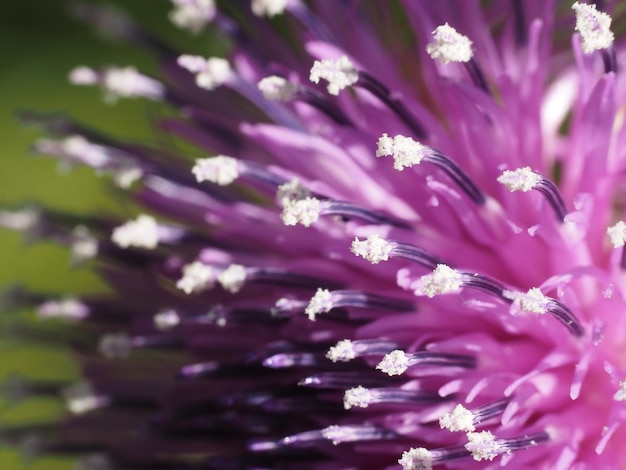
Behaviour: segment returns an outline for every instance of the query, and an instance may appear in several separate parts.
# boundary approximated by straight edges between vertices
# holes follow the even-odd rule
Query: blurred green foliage
[[[14,206],[24,202],[37,202],[56,208],[78,213],[101,212],[124,214],[124,210],[112,196],[111,185],[88,170],[79,169],[63,175],[53,159],[32,156],[28,149],[41,133],[36,129],[26,128],[15,119],[17,110],[62,111],[91,126],[114,136],[143,141],[160,139],[153,121],[164,110],[157,105],[140,100],[126,100],[112,106],[103,102],[100,90],[89,87],[73,87],[67,81],[68,72],[77,65],[99,67],[107,65],[134,65],[146,72],[156,73],[158,65],[147,52],[122,44],[109,43],[69,16],[70,0],[2,0],[2,14],[0,18],[0,134],[2,141],[0,156],[0,205]],[[88,268],[70,269],[67,250],[45,243],[25,244],[20,235],[0,228],[0,289],[15,284],[24,284],[37,290],[54,293],[75,293],[102,290],[104,286]],[[0,382],[15,374],[46,380],[69,380],[77,374],[69,354],[59,347],[28,342],[11,334],[8,328],[13,321],[35,321],[32,312],[2,312],[0,319]],[[118,5],[182,50],[201,53],[210,47],[210,37],[192,38],[174,28],[167,20],[169,0],[117,0],[106,2]],[[55,419],[62,411],[60,402],[50,399],[31,400],[15,405],[0,398],[0,427]],[[27,462],[16,451],[0,447],[0,470],[52,470],[72,468],[71,458],[47,458]]]

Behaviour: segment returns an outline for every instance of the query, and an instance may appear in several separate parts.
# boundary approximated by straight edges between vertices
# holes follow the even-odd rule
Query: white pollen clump
[[[284,224],[288,226],[294,226],[298,224],[308,227],[318,220],[321,213],[321,202],[317,199],[313,197],[307,197],[300,200],[291,200],[286,202],[280,217]]]
[[[542,181],[543,177],[539,174],[531,170],[531,167],[525,167],[514,170],[505,170],[497,179],[497,181],[506,187],[510,192],[518,191],[527,192],[533,189]]]
[[[174,5],[174,9],[169,12],[169,18],[172,23],[178,27],[186,30],[193,34],[198,34],[202,32],[208,23],[214,19],[216,12],[215,0],[171,0]]]
[[[356,407],[367,408],[370,404],[374,398],[370,390],[362,386],[358,386],[345,391],[343,403],[346,410]]]
[[[194,73],[197,86],[207,90],[212,90],[224,84],[231,78],[232,72],[229,62],[225,59],[216,57],[206,58],[198,56],[184,54],[178,57],[177,61],[178,65],[192,73]]]
[[[195,262],[188,264],[183,267],[183,276],[176,282],[176,287],[187,294],[196,293],[211,289],[214,287],[216,276],[216,272],[214,268],[196,260]]]
[[[402,466],[402,470],[432,470],[433,457],[432,452],[425,448],[412,448],[407,451],[403,452],[402,456],[397,462]]]
[[[620,248],[626,244],[626,223],[623,221],[619,221],[614,225],[607,228],[607,233],[610,238],[612,244],[614,248]]]
[[[615,393],[613,397],[614,401],[626,401],[626,380],[620,382],[619,387],[619,388]]]
[[[326,439],[330,440],[334,445],[338,445],[340,443],[353,441],[355,433],[352,426],[347,426],[331,425],[321,430],[321,435]]]
[[[572,7],[576,14],[576,21],[575,30],[581,34],[583,52],[588,54],[597,50],[605,49],[613,45],[614,39],[614,35],[610,29],[612,19],[608,14],[598,11],[594,4],[586,4],[575,2]]]
[[[451,293],[458,291],[463,286],[463,274],[458,271],[443,264],[438,264],[432,273],[427,275],[423,276],[414,283],[413,287],[416,295],[425,295],[431,298],[437,295]]]
[[[282,14],[286,8],[289,0],[252,0],[251,7],[253,13],[257,16],[261,16],[272,17],[276,15]]]
[[[123,189],[129,189],[133,183],[141,179],[144,174],[142,169],[137,166],[128,165],[113,172],[114,183],[119,187]]]
[[[430,147],[425,146],[409,137],[398,135],[392,138],[385,133],[379,139],[377,143],[376,157],[388,156],[392,156],[394,160],[394,169],[401,171],[405,168],[420,164],[421,162],[431,151]]]
[[[195,176],[198,182],[208,181],[223,186],[229,185],[239,177],[238,164],[237,159],[227,156],[219,155],[214,157],[208,158],[197,159],[191,171]]]
[[[310,71],[309,81],[318,84],[321,78],[328,82],[327,89],[330,94],[334,95],[338,95],[340,91],[356,83],[359,78],[359,73],[348,57],[345,55],[336,60],[327,59],[319,61],[315,61]]]
[[[468,443],[465,444],[465,448],[471,453],[474,460],[478,461],[487,460],[492,461],[494,458],[503,453],[510,453],[510,451],[502,448],[502,447],[497,441],[494,435],[489,431],[484,431],[480,432],[467,432]]]
[[[126,333],[113,333],[104,335],[100,340],[98,348],[99,352],[106,358],[111,359],[116,359],[127,358],[132,353],[132,344],[131,339]]]
[[[129,221],[122,225],[114,229],[111,238],[115,244],[122,248],[136,247],[139,248],[154,249],[158,245],[159,239],[159,230],[156,220],[151,216],[143,214],[139,216],[134,220]]]
[[[298,85],[289,81],[282,77],[276,76],[268,76],[258,82],[258,88],[266,99],[273,101],[277,101],[288,102],[293,100],[298,91]]]
[[[245,282],[247,274],[246,268],[244,266],[237,264],[231,264],[216,277],[223,289],[231,293],[236,293],[240,291]]]
[[[452,62],[467,62],[471,60],[473,56],[472,45],[472,41],[467,37],[459,33],[452,27],[446,23],[437,27],[433,32],[434,42],[428,44],[426,49],[431,58],[445,64]]]
[[[72,258],[74,262],[80,263],[93,258],[98,254],[98,242],[96,238],[91,235],[91,233],[87,227],[81,225],[74,228],[72,234],[74,238],[70,246]]]
[[[439,419],[439,424],[442,429],[446,429],[453,432],[459,431],[470,432],[475,431],[474,418],[474,414],[459,403],[452,412],[446,414]]]
[[[523,311],[530,313],[541,314],[547,313],[551,300],[545,296],[539,288],[531,288],[526,293],[506,290],[503,291],[503,296],[508,299],[512,300],[514,305]]]
[[[79,382],[64,389],[62,393],[67,409],[73,414],[80,415],[96,409],[106,405],[109,401],[107,398],[97,395],[89,382]]]
[[[354,239],[351,245],[351,249],[352,253],[363,258],[373,264],[377,264],[382,261],[387,261],[393,249],[393,245],[389,242],[376,234],[372,234],[365,240]]]
[[[281,185],[277,188],[276,197],[277,202],[283,207],[290,201],[300,200],[305,199],[311,196],[310,191],[304,186],[300,182],[297,177]]]
[[[41,318],[62,318],[72,320],[77,320],[82,319],[89,315],[89,307],[75,298],[67,298],[60,300],[53,300],[42,303],[37,309],[37,315]]]
[[[102,87],[108,93],[105,98],[110,102],[114,102],[119,98],[144,97],[158,100],[163,96],[165,89],[162,83],[138,72],[135,67],[126,67],[122,68],[116,67],[112,67],[105,70],[100,78]]]
[[[334,362],[347,362],[356,358],[356,353],[353,342],[348,339],[339,341],[335,346],[330,347],[326,355],[327,358]]]
[[[11,230],[15,230],[21,232],[27,232],[36,228],[40,220],[40,213],[36,209],[30,208],[25,208],[13,211],[0,210],[0,226]]]
[[[71,84],[78,85],[93,85],[98,83],[99,79],[99,74],[93,69],[89,67],[83,66],[78,66],[71,71],[68,78]]]
[[[382,360],[377,364],[376,369],[380,370],[390,376],[401,375],[408,369],[409,363],[409,359],[405,352],[401,350],[394,350],[384,356]]]
[[[333,308],[333,304],[332,293],[327,289],[318,288],[315,294],[311,299],[305,309],[305,313],[311,321],[315,321],[316,315],[329,312]]]
[[[177,312],[171,309],[166,309],[159,312],[155,315],[153,319],[155,327],[159,330],[163,331],[168,330],[177,326],[180,324],[180,317]]]

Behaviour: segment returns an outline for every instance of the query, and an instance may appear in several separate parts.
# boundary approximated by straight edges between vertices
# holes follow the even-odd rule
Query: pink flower
[[[110,174],[147,213],[127,221],[67,216],[41,210],[1,213],[1,224],[69,245],[78,259],[90,258],[114,292],[110,299],[58,300],[22,295],[20,301],[39,304],[41,315],[71,319],[88,334],[103,333],[98,359],[93,348],[77,352],[88,384],[65,394],[73,416],[60,425],[57,445],[69,450],[84,438],[116,468],[254,469],[423,469],[438,468],[593,469],[626,467],[622,443],[626,438],[626,300],[626,225],[623,221],[626,145],[621,43],[613,37],[610,17],[592,5],[576,3],[571,11],[551,1],[473,2],[404,0],[400,2],[258,1],[215,4],[197,1],[176,1],[172,21],[199,34],[209,22],[234,40],[228,59],[175,52],[133,23],[98,8],[84,7],[78,12],[91,23],[158,53],[165,69],[161,78],[145,76],[133,68],[77,69],[71,75],[75,84],[99,84],[108,98],[139,96],[171,105],[180,114],[160,121],[164,131],[188,140],[202,149],[194,163],[155,147],[113,141],[62,118],[35,117],[58,136],[37,144],[39,151]]]

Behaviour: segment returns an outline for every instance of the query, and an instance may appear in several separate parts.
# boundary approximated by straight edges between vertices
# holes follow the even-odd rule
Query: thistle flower
[[[623,360],[626,299],[626,224],[623,220],[625,143],[621,50],[611,30],[611,18],[599,5],[532,1],[491,2],[453,1],[346,2],[174,0],[171,21],[197,35],[210,26],[231,37],[234,46],[227,58],[174,50],[126,18],[98,7],[80,7],[79,15],[98,28],[157,53],[163,65],[162,77],[150,77],[131,67],[95,70],[82,65],[69,75],[74,84],[102,86],[106,99],[139,97],[169,104],[179,115],[161,122],[162,131],[182,137],[203,150],[195,162],[154,146],[118,142],[60,116],[28,116],[55,136],[36,145],[37,151],[108,174],[142,210],[129,220],[80,217],[32,208],[0,212],[1,225],[69,246],[77,260],[89,259],[111,288],[112,296],[54,299],[33,292],[15,291],[5,296],[11,302],[34,306],[42,317],[64,317],[88,339],[75,346],[85,381],[64,391],[70,413],[42,445],[45,452],[89,451],[80,469],[271,469],[592,468],[623,468],[626,460],[621,444],[626,438],[626,365]]]

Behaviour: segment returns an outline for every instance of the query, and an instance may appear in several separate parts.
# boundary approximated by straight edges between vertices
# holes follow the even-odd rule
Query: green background
[[[149,119],[162,111],[157,105],[141,100],[126,100],[112,106],[103,103],[101,90],[90,87],[73,87],[67,81],[68,72],[77,65],[100,67],[107,65],[134,65],[146,72],[157,72],[157,64],[147,52],[122,44],[113,44],[98,37],[86,26],[72,19],[68,13],[70,2],[61,0],[1,0],[0,31],[0,165],[0,204],[12,206],[27,201],[37,201],[53,207],[80,213],[96,211],[124,213],[111,196],[110,185],[85,168],[63,174],[53,159],[32,156],[28,147],[41,135],[37,129],[23,127],[15,117],[16,110],[65,111],[81,121],[115,136],[144,141],[158,139],[158,131]],[[45,243],[25,244],[20,235],[0,228],[0,288],[19,283],[51,293],[78,293],[103,289],[102,285],[88,268],[70,269],[68,251]],[[35,321],[32,312],[0,312],[0,383],[13,373],[43,379],[70,380],[76,373],[67,352],[57,347],[46,347],[11,335],[9,328],[13,321]],[[210,37],[193,38],[169,25],[166,12],[171,8],[168,0],[119,0],[111,3],[120,5],[150,29],[157,31],[172,44],[186,51],[200,53],[210,48]],[[0,397],[0,427],[55,419],[62,410],[61,403],[50,398],[14,403]],[[71,459],[25,459],[18,453],[0,445],[0,470],[36,469],[49,470],[73,468]]]

